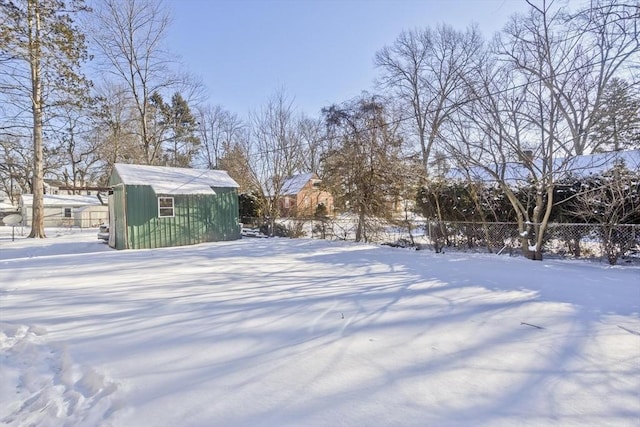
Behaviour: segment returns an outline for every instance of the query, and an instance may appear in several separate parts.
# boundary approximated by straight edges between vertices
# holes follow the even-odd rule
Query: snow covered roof
[[[481,167],[471,167],[466,170],[453,168],[447,172],[446,179],[465,181],[470,178],[471,180],[481,182],[494,182],[495,179],[488,171]],[[519,163],[508,163],[503,165],[494,165],[493,167],[496,172],[499,168],[500,170],[499,174],[504,177],[504,181],[512,185],[528,181],[529,171]]]
[[[45,194],[43,197],[44,206],[73,206],[75,207],[97,205],[102,205],[102,204],[96,195],[59,195]],[[23,194],[21,197],[21,204],[24,206],[32,206],[33,202],[33,194]]]
[[[298,194],[307,183],[314,177],[314,173],[306,173],[292,176],[286,179],[282,186],[281,195],[294,195]]]
[[[557,158],[553,160],[555,164],[554,169],[556,173],[556,179],[561,179],[568,176],[579,177],[586,177],[599,174],[603,172],[611,169],[620,162],[624,163],[625,167],[630,170],[640,171],[640,150],[628,150],[626,151],[619,151],[584,155],[567,158]],[[504,181],[513,185],[520,183],[527,182],[529,175],[528,169],[518,162],[502,164]],[[496,180],[483,168],[477,167],[472,167],[468,173],[472,179],[479,181],[492,182]],[[467,173],[460,169],[453,168],[447,174],[447,178],[463,180],[467,179]],[[540,161],[534,160],[534,165]],[[497,171],[498,167],[496,164],[495,168]]]
[[[570,173],[575,176],[583,177],[591,175],[596,175],[611,169],[620,162],[624,163],[625,167],[630,170],[640,171],[640,149],[636,150],[631,150],[592,154],[573,157],[567,160],[563,168],[563,172]]]
[[[1,202],[0,203],[0,211],[14,211],[18,208],[9,203]]]
[[[228,175],[226,171],[219,170],[197,169],[155,166],[124,164],[116,163],[115,169],[123,183],[130,185],[150,185],[156,194],[216,194],[212,187],[229,187],[236,188],[240,186]]]

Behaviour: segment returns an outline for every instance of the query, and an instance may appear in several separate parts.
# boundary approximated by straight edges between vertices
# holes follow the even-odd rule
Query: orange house
[[[280,202],[280,217],[310,217],[314,216],[319,205],[325,205],[327,215],[333,215],[334,209],[334,203],[332,195],[328,192],[321,189],[321,181],[314,173],[308,173],[293,176],[286,179],[282,187]]]

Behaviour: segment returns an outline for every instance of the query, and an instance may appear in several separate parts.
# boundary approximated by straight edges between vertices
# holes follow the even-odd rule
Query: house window
[[[287,197],[285,197],[284,200],[284,207],[285,209],[289,209],[290,207],[290,199]]]
[[[72,216],[72,209],[70,208],[64,208],[64,217],[67,218],[71,218]]]
[[[158,217],[175,217],[174,210],[174,197],[158,197]]]

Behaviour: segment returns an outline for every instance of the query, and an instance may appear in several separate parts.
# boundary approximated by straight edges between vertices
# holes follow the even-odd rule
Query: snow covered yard
[[[446,426],[640,425],[640,269],[570,261],[533,262],[504,256],[469,254],[442,254],[336,242],[280,239],[253,239],[176,248],[116,252],[97,240],[94,232],[49,232],[49,240],[7,239],[8,226],[0,229],[0,329],[0,424],[12,426]]]

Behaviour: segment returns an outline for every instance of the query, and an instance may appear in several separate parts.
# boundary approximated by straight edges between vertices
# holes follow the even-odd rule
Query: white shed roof
[[[150,185],[156,194],[216,194],[212,187],[229,187],[236,188],[240,186],[230,177],[226,171],[218,170],[196,169],[156,166],[124,164],[116,163],[115,169],[123,183],[127,185]]]

